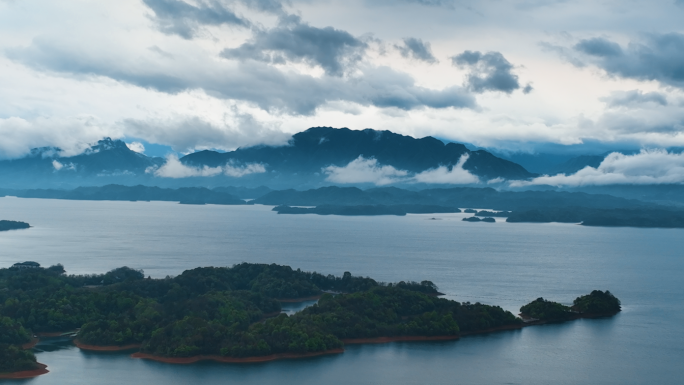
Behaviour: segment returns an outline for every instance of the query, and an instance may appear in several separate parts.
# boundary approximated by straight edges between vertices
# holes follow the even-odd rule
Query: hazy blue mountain
[[[136,177],[146,179],[145,171],[150,167],[157,167],[164,163],[163,158],[148,157],[142,154],[130,150],[123,141],[105,138],[79,155],[73,156],[61,156],[59,148],[48,147],[35,149],[27,156],[17,159],[0,161],[0,178],[6,186],[30,186],[70,184],[89,184],[95,182],[111,182],[117,180],[131,181]]]
[[[560,174],[564,174],[568,175],[573,174],[587,167],[591,167],[596,168],[602,163],[606,156],[607,155],[584,155],[576,157],[570,159],[565,162],[560,164],[553,167],[549,173],[551,175]]]
[[[279,147],[261,146],[241,148],[231,152],[222,153],[206,150],[191,154],[180,159],[186,165],[216,167],[232,162],[238,164],[261,163],[267,165],[269,171],[287,174],[319,174],[323,168],[332,165],[343,167],[361,156],[365,158],[375,158],[381,165],[390,165],[398,169],[413,172],[419,172],[438,167],[455,165],[463,155],[470,155],[463,168],[474,174],[486,178],[524,179],[535,176],[518,164],[499,158],[484,150],[474,151],[468,150],[463,144],[451,143],[445,144],[432,136],[419,139],[390,132],[369,129],[358,131],[345,128],[314,127],[302,132],[295,134],[288,145]]]

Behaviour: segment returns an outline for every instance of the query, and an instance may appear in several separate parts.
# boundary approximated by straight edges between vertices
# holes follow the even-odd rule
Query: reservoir
[[[443,214],[367,217],[279,215],[266,206],[199,206],[160,202],[125,202],[24,199],[0,197],[0,219],[27,221],[34,228],[0,233],[0,266],[5,267],[30,259],[47,266],[61,262],[70,274],[102,273],[125,264],[154,277],[179,274],[186,269],[201,266],[229,266],[240,262],[275,263],[327,274],[341,275],[345,271],[387,282],[432,280],[449,299],[498,305],[516,314],[521,306],[539,297],[568,304],[576,297],[595,289],[612,291],[623,302],[623,311],[614,317],[531,327],[520,330],[468,337],[452,342],[421,342],[349,346],[343,354],[306,359],[244,365],[208,363],[180,366],[133,359],[123,353],[87,353],[61,340],[44,341],[37,348],[38,361],[48,365],[49,374],[21,383],[42,384],[198,383],[361,384],[678,384],[684,374],[684,333],[680,332],[684,319],[684,229],[650,229],[586,227],[569,224],[523,224],[462,222],[463,214]]]

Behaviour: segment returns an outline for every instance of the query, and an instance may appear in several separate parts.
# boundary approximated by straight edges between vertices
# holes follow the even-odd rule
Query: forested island
[[[547,321],[562,321],[584,317],[606,316],[615,314],[621,310],[621,302],[609,291],[594,290],[590,294],[578,297],[574,301],[572,306],[566,306],[556,302],[546,300],[541,297],[525,305],[520,308],[520,313],[523,318]]]
[[[19,221],[5,220],[0,220],[0,231],[5,231],[22,229],[26,229],[32,227],[27,223]]]
[[[190,362],[201,357],[232,362],[247,362],[341,352],[345,343],[361,343],[377,341],[432,339],[457,339],[461,335],[523,327],[523,320],[497,306],[441,299],[436,285],[430,281],[385,283],[345,272],[341,277],[292,269],[287,266],[243,263],[229,268],[205,267],[185,271],[179,276],[160,279],[145,278],[142,271],[121,267],[105,274],[83,275],[67,275],[61,265],[32,269],[0,269],[0,349],[3,358],[1,371],[10,372],[38,367],[34,356],[19,347],[30,342],[33,334],[79,330],[75,342],[81,348],[99,350],[138,349],[136,356],[174,362]],[[281,313],[280,301],[320,297],[318,303],[291,316]],[[594,300],[578,301],[576,307],[592,313],[597,305]]]
[[[584,226],[627,227],[679,228],[684,228],[684,211],[680,209],[648,208],[599,209],[593,208],[574,207],[572,208],[558,208],[536,209],[512,212],[507,218],[507,222],[517,223],[521,222],[544,223],[554,222],[567,223],[578,223]]]

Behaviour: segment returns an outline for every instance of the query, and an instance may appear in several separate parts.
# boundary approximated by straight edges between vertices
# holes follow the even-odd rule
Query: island
[[[590,294],[578,297],[574,301],[572,306],[566,306],[556,302],[546,300],[540,297],[524,306],[520,307],[520,315],[527,321],[548,321],[546,322],[563,321],[580,318],[589,318],[613,315],[621,311],[621,302],[609,291],[594,290]]]
[[[345,272],[340,276],[304,271],[281,265],[240,263],[231,267],[205,267],[188,270],[175,277],[153,279],[140,270],[122,267],[103,274],[67,275],[62,265],[30,269],[0,269],[0,308],[2,331],[0,343],[8,345],[2,350],[11,366],[3,367],[4,372],[40,368],[31,354],[20,349],[22,345],[29,343],[32,335],[78,330],[74,343],[84,350],[135,350],[134,357],[173,363],[187,363],[205,360],[240,363],[343,353],[346,344],[426,340],[454,340],[466,335],[514,329],[532,325],[498,306],[444,299],[432,281],[403,281],[387,283]],[[609,310],[610,297],[596,291],[576,300],[577,313],[589,315]],[[281,302],[314,298],[318,302],[291,316],[281,313]]]
[[[471,222],[480,222],[491,223],[495,223],[496,221],[495,219],[490,217],[480,218],[476,216],[471,216],[473,217],[466,217],[462,219],[462,221]]]
[[[5,220],[0,220],[0,231],[5,231],[22,229],[26,229],[32,227],[27,223],[19,221]]]

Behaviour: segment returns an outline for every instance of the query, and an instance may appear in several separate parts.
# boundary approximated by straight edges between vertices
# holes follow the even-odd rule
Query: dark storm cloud
[[[403,57],[407,58],[411,58],[422,61],[432,64],[438,62],[432,53],[431,46],[429,42],[424,42],[420,39],[414,38],[404,38],[403,41],[403,45],[394,45],[400,52]]]
[[[582,40],[574,46],[574,50],[585,55],[586,60],[605,70],[609,75],[640,80],[655,80],[668,85],[684,88],[684,35],[677,33],[670,33],[666,34],[646,34],[641,42],[630,42],[625,48],[616,43],[604,38],[595,38]]]
[[[666,97],[664,94],[657,92],[651,92],[645,93],[639,90],[633,90],[629,91],[623,91],[615,92],[608,97],[600,99],[603,101],[610,107],[628,107],[652,104],[663,106],[667,106],[668,102]]]
[[[149,7],[154,13],[154,19],[161,31],[167,34],[176,34],[186,39],[190,39],[197,33],[199,28],[204,25],[225,25],[248,26],[250,22],[238,16],[224,4],[215,0],[199,0],[196,6],[180,0],[143,0],[143,3]]]
[[[452,64],[460,68],[466,68],[470,70],[465,82],[466,86],[474,92],[480,93],[488,91],[498,91],[510,94],[521,87],[518,80],[518,76],[512,73],[513,66],[500,52],[488,52],[484,54],[478,51],[466,51],[451,58]],[[526,93],[531,91],[531,86],[525,88]]]
[[[305,62],[311,65],[317,65],[323,68],[328,75],[337,76],[344,74],[346,68],[361,59],[367,47],[366,43],[356,38],[347,32],[330,27],[320,28],[314,27],[302,22],[298,17],[290,15],[282,18],[279,26],[270,30],[256,31],[254,37],[248,42],[236,48],[226,49],[221,52],[222,57],[230,59],[245,60],[249,59],[268,63],[281,64],[288,62]]]
[[[329,76],[315,77],[307,75],[281,71],[267,64],[259,62],[240,63],[236,66],[209,60],[204,61],[204,67],[198,67],[194,60],[189,64],[180,60],[167,61],[164,66],[155,65],[155,62],[124,62],[104,58],[96,54],[87,56],[77,50],[62,46],[57,42],[45,39],[35,39],[29,47],[6,50],[6,57],[40,71],[56,72],[80,78],[96,77],[101,76],[145,88],[167,93],[176,93],[189,90],[200,89],[215,97],[250,102],[268,111],[296,114],[312,114],[320,106],[328,102],[343,101],[357,103],[364,106],[391,107],[407,110],[425,107],[436,108],[475,108],[476,104],[473,95],[462,87],[453,87],[440,90],[434,90],[416,86],[414,78],[407,74],[398,72],[386,67],[363,66],[358,68],[358,73],[348,77]]]

